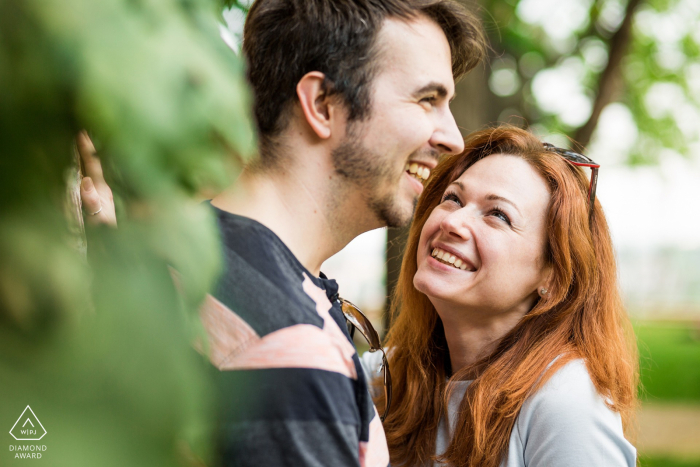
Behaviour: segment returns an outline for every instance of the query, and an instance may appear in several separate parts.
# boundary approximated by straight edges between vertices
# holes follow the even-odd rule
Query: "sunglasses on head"
[[[543,142],[543,147],[548,151],[556,153],[573,165],[581,167],[590,167],[592,172],[588,191],[589,209],[589,220],[592,216],[596,193],[599,165],[585,155],[561,148],[555,146],[547,142]]]
[[[383,423],[389,411],[392,396],[391,379],[386,353],[383,348],[378,334],[369,320],[359,308],[345,299],[339,298],[341,305],[342,311],[347,322],[352,326],[349,330],[352,338],[355,329],[359,330],[368,343],[370,352],[382,351],[382,366],[385,397],[385,407],[383,415],[380,418]]]

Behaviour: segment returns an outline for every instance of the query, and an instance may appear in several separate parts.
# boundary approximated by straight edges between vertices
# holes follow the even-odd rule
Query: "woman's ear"
[[[333,116],[333,102],[324,86],[325,76],[322,72],[313,71],[304,75],[298,83],[296,89],[297,94],[302,111],[307,122],[316,135],[321,139],[328,139],[331,135],[331,120]]]
[[[545,298],[551,295],[551,288],[553,281],[553,270],[552,266],[546,266],[543,271],[543,278],[537,288],[537,292],[540,297]]]

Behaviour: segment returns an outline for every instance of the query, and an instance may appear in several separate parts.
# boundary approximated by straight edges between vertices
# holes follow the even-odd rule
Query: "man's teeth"
[[[411,175],[418,179],[423,181],[428,179],[430,175],[431,170],[427,167],[414,162],[415,163],[407,163],[405,169]]]
[[[431,254],[431,256],[439,260],[444,263],[449,264],[458,269],[463,270],[467,270],[467,264],[462,262],[463,261],[450,253],[445,251],[438,248],[434,248]]]

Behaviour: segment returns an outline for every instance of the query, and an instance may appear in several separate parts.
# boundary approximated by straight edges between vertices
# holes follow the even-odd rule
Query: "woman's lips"
[[[474,271],[476,268],[472,262],[464,255],[457,250],[439,242],[436,242],[430,247],[429,252],[430,256],[449,265],[458,269]]]

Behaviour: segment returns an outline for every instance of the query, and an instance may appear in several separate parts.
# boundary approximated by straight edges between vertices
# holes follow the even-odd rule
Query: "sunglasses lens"
[[[392,386],[390,373],[386,354],[383,348],[378,334],[369,320],[359,309],[350,302],[340,298],[341,308],[345,317],[354,329],[358,329],[370,345],[370,351],[381,351],[383,355],[382,358],[382,370],[384,383],[385,399],[385,407],[384,412],[380,419],[383,422],[389,412],[392,395]]]
[[[342,310],[345,316],[364,336],[370,345],[370,350],[376,351],[381,349],[381,344],[379,336],[369,320],[358,308],[347,301],[342,301]]]
[[[543,146],[546,150],[554,152],[571,161],[583,164],[596,164],[589,158],[579,153],[565,149],[557,147],[549,143],[543,142]]]
[[[384,421],[389,412],[391,403],[392,395],[392,386],[391,377],[387,360],[386,355],[384,352],[382,368],[383,367],[384,384],[385,402],[385,407],[383,415],[380,418],[382,422]]]
[[[593,161],[587,157],[584,156],[580,154],[569,151],[565,151],[567,152],[563,155],[574,162],[585,164],[589,164],[593,163]]]
[[[580,164],[590,167],[592,171],[588,193],[589,199],[589,217],[591,217],[593,212],[595,197],[599,165],[589,158],[588,157],[578,153],[557,147],[547,142],[543,142],[542,145],[546,150],[556,153],[569,161],[573,164]]]

